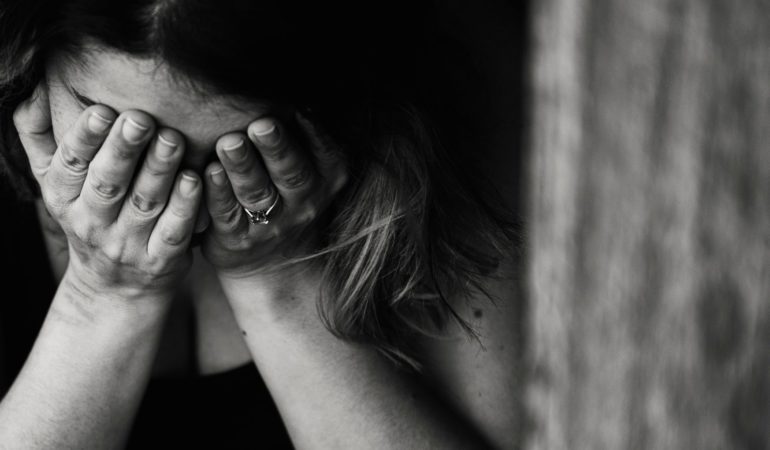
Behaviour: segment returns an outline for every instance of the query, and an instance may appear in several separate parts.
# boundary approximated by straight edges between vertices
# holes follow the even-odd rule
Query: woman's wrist
[[[237,318],[242,317],[250,321],[255,320],[265,324],[270,323],[289,323],[301,320],[309,313],[315,314],[315,305],[321,291],[321,270],[311,265],[297,265],[284,268],[280,271],[255,273],[248,276],[234,276],[224,273],[218,273],[220,282],[228,300]]]
[[[59,290],[52,306],[58,313],[66,316],[69,320],[90,322],[101,321],[110,318],[138,321],[160,322],[166,316],[174,295],[170,292],[158,292],[125,287],[99,287],[68,267],[59,286]]]

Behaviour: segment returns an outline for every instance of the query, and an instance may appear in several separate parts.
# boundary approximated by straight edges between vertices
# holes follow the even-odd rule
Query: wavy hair
[[[39,194],[11,119],[14,108],[30,95],[43,76],[46,58],[63,53],[76,58],[86,42],[93,42],[140,57],[162,57],[179,79],[187,81],[192,89],[248,99],[268,99],[312,111],[312,117],[345,151],[352,180],[333,205],[324,229],[322,249],[306,257],[324,266],[324,288],[317,308],[328,329],[341,338],[372,345],[394,360],[418,366],[408,342],[415,333],[434,333],[452,319],[473,335],[466,321],[453,311],[448,298],[483,291],[484,282],[520,245],[516,225],[492,191],[481,185],[468,162],[475,156],[473,150],[455,148],[440,139],[424,108],[442,70],[435,55],[443,55],[443,62],[454,60],[459,53],[442,53],[429,1],[372,1],[297,2],[282,0],[124,0],[116,3],[101,0],[5,1],[0,12],[0,170],[21,198],[30,199]]]

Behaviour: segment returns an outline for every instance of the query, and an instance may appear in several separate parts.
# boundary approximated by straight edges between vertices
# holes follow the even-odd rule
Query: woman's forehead
[[[65,64],[61,72],[67,85],[81,95],[93,101],[110,107],[119,113],[129,109],[141,110],[153,116],[159,125],[176,129],[186,136],[189,144],[206,145],[227,132],[245,130],[251,121],[266,114],[270,110],[267,103],[247,102],[234,98],[206,92],[171,71],[163,60],[135,57],[121,53],[99,49],[84,52],[78,61]]]

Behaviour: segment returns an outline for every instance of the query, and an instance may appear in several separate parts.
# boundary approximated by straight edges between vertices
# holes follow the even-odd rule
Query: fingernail
[[[187,196],[191,195],[198,183],[197,178],[191,176],[186,174],[182,174],[182,179],[180,183],[180,188],[179,186],[180,191],[183,195]]]
[[[237,142],[226,145],[222,147],[227,158],[234,162],[241,161],[246,155],[246,151],[243,140],[239,139]]]
[[[112,120],[109,119],[101,115],[94,111],[90,115],[88,121],[88,125],[91,130],[95,133],[101,134],[105,132],[112,124]]]
[[[122,129],[123,135],[126,140],[131,143],[135,143],[141,140],[146,134],[150,127],[139,124],[131,118],[126,118]]]
[[[220,187],[225,185],[226,181],[225,174],[224,176],[224,171],[221,167],[220,169],[210,172],[210,178],[213,184]]]
[[[280,136],[277,128],[274,122],[269,119],[261,119],[254,122],[251,126],[251,131],[258,143],[267,146],[272,146],[278,143]]]
[[[177,147],[177,144],[171,141],[160,134],[158,134],[158,141],[159,145],[157,147],[157,152],[160,157],[166,158],[171,156],[174,152]]]

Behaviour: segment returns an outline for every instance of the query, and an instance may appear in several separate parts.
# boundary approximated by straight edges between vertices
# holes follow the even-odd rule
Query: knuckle
[[[178,246],[184,243],[186,235],[183,231],[178,228],[166,226],[161,229],[160,234],[160,238],[163,243],[170,246]]]
[[[306,222],[311,222],[317,218],[321,212],[319,206],[316,205],[306,206],[304,213],[304,217]]]
[[[87,222],[83,221],[74,221],[69,227],[73,236],[79,240],[84,241],[89,239],[92,233],[92,229]]]
[[[148,252],[146,259],[146,265],[148,269],[151,273],[160,273],[164,272],[164,269],[168,260],[163,253],[159,254],[155,252]]]
[[[302,225],[306,225],[312,223],[318,216],[320,212],[319,208],[314,205],[312,206],[307,206],[303,208],[301,212],[299,212],[297,216],[297,220],[298,224]]]
[[[125,246],[123,241],[119,239],[111,239],[102,245],[102,253],[105,257],[107,259],[112,262],[123,262],[125,258],[124,254]]]
[[[303,164],[302,166],[281,176],[280,179],[282,186],[289,189],[296,189],[307,185],[313,177],[313,173],[307,165]]]
[[[162,203],[158,199],[146,196],[140,192],[134,191],[130,197],[130,203],[138,212],[145,216],[153,216],[160,211]]]
[[[243,199],[247,204],[252,205],[259,203],[272,198],[274,194],[273,193],[273,189],[271,185],[259,187],[246,191],[243,196]]]
[[[50,186],[50,178],[46,178],[44,181],[44,185],[41,191],[44,204],[53,217],[58,220],[63,218],[68,205],[68,202],[60,195],[60,191],[54,187]]]
[[[267,237],[268,240],[277,241],[281,241],[285,239],[286,233],[281,227],[273,227],[269,232],[268,236]]]
[[[90,161],[78,154],[72,145],[68,140],[63,140],[60,144],[58,152],[60,158],[63,164],[63,167],[74,174],[81,175],[86,172]]]
[[[104,200],[114,200],[120,196],[122,192],[121,187],[113,183],[108,182],[98,177],[95,176],[91,178],[90,185],[94,193]]]

